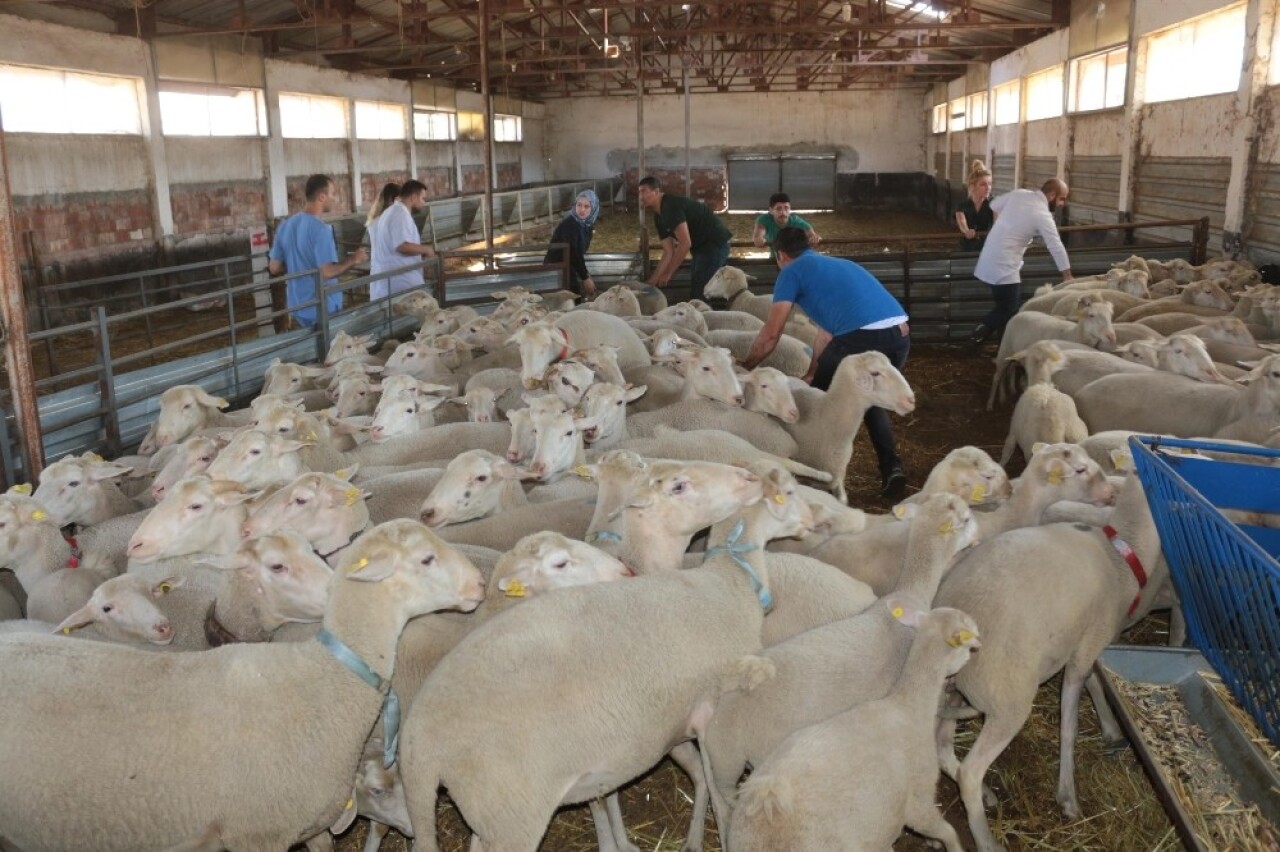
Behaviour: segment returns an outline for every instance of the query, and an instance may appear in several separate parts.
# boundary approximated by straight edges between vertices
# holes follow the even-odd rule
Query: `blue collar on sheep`
[[[384,767],[389,767],[394,763],[398,746],[400,719],[400,706],[398,696],[391,687],[391,681],[383,678],[375,672],[347,645],[326,629],[322,628],[316,635],[316,639],[343,665],[384,696],[384,700],[381,711],[384,725]]]
[[[745,559],[744,554],[757,550],[757,545],[739,542],[745,530],[745,522],[740,518],[730,532],[724,545],[706,547],[704,559],[717,555],[725,555],[730,557],[747,573],[762,608],[768,610],[772,604],[771,594],[760,580],[750,563]]]

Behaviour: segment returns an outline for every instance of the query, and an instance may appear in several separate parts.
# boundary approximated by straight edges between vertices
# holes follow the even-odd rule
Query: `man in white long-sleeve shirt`
[[[1072,279],[1069,257],[1058,233],[1053,211],[1063,206],[1069,194],[1068,186],[1059,178],[1051,178],[1038,190],[1018,189],[997,198],[990,204],[997,218],[987,237],[975,268],[975,277],[991,286],[995,307],[976,328],[970,338],[973,343],[980,344],[994,334],[1001,333],[1009,320],[1018,311],[1020,303],[1020,273],[1024,255],[1033,237],[1038,234],[1043,240],[1065,282]]]

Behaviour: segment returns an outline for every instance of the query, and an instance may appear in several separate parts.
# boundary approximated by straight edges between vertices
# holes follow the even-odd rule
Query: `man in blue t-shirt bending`
[[[809,250],[808,236],[803,229],[789,227],[781,229],[773,244],[780,273],[774,286],[773,306],[743,365],[752,370],[775,349],[793,305],[798,304],[822,331],[813,348],[812,360],[804,381],[816,388],[828,390],[838,364],[846,356],[869,351],[881,351],[898,370],[904,366],[911,346],[906,311],[873,275],[853,261],[829,257]],[[882,481],[882,496],[897,499],[905,494],[906,476],[897,452],[887,411],[874,406],[867,411],[864,421],[878,460]]]

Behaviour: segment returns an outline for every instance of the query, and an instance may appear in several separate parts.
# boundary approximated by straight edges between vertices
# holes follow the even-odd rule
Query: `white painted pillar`
[[[940,180],[949,180],[951,173],[952,142],[951,107],[951,99],[947,90],[944,105],[944,111],[946,115],[945,122],[945,134],[942,140],[944,147],[943,171]]]
[[[1028,89],[1027,79],[1024,75],[1019,82],[1019,92],[1020,104],[1017,128],[1017,137],[1015,147],[1014,190],[1022,187],[1025,164],[1025,155],[1027,139],[1027,112],[1028,102],[1027,93]]]
[[[266,63],[264,78],[264,95],[267,124],[266,148],[267,178],[267,198],[270,215],[274,218],[288,216],[287,166],[281,127],[279,93],[274,81],[270,63]]]
[[[154,46],[150,41],[139,41],[144,56],[145,72],[143,83],[145,94],[145,105],[141,112],[142,130],[148,141],[149,163],[152,179],[152,203],[157,238],[169,243],[175,232],[165,141],[161,124],[158,84]]]
[[[1118,196],[1118,221],[1131,221],[1134,216],[1136,185],[1136,175],[1142,136],[1142,113],[1144,105],[1146,66],[1146,42],[1137,35],[1136,9],[1130,12],[1128,50],[1129,72],[1127,76]]]
[[[1236,115],[1240,117],[1233,130],[1231,146],[1231,168],[1227,191],[1222,251],[1235,258],[1244,250],[1242,240],[1247,205],[1250,171],[1256,158],[1259,129],[1258,108],[1268,82],[1271,60],[1271,51],[1278,0],[1249,0],[1246,12],[1246,39],[1242,74],[1236,97]]]
[[[413,86],[411,82],[408,87],[407,104],[407,149],[408,179],[413,180],[418,179],[418,169],[414,123],[414,105]]]

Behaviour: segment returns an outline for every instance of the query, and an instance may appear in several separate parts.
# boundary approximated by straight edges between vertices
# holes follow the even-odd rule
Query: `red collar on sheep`
[[[558,329],[562,337],[563,341],[562,347],[555,359],[555,361],[562,361],[570,354],[571,350],[569,343],[569,337],[567,331],[564,328]]]
[[[66,568],[71,569],[79,568],[81,562],[80,558],[82,553],[74,536],[63,534],[64,539],[71,548],[70,554],[66,563]]]
[[[1142,591],[1147,583],[1148,578],[1144,568],[1136,553],[1128,543],[1119,537],[1114,527],[1107,525],[1102,528],[1104,534],[1115,549],[1128,565],[1138,583],[1138,590],[1128,610],[1127,615],[1132,616],[1139,605]]]

